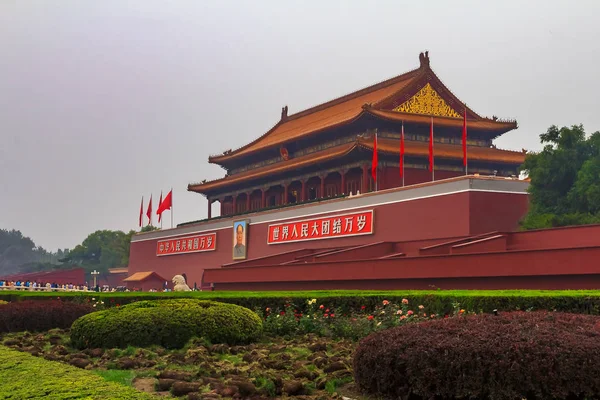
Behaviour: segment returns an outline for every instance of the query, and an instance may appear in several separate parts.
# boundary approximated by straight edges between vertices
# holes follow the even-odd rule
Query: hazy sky
[[[16,228],[47,249],[71,248],[96,229],[136,229],[141,196],[153,195],[155,207],[161,191],[174,187],[175,223],[206,217],[206,198],[186,191],[187,183],[224,176],[221,167],[207,164],[208,155],[239,147],[263,134],[277,122],[284,104],[293,113],[418,67],[418,53],[429,49],[432,68],[451,90],[479,114],[517,119],[520,127],[497,141],[498,148],[539,149],[538,136],[551,125],[583,124],[588,132],[599,130],[600,1],[348,1],[69,0],[0,0],[0,228]]]

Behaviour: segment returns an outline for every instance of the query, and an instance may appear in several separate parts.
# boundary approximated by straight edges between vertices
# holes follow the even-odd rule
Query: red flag
[[[431,117],[430,131],[429,146],[429,170],[433,172],[434,164],[433,141],[433,118]]]
[[[375,136],[373,151],[372,165],[372,169],[371,171],[373,180],[376,182],[377,176],[378,159],[377,148],[377,133],[376,131]]]
[[[401,138],[400,141],[400,177],[404,176],[403,175],[404,169],[404,155],[405,151],[404,146],[404,127],[402,122]]]
[[[148,205],[147,213],[146,214],[149,220],[148,224],[151,225],[152,219],[152,194]]]
[[[172,189],[165,197],[164,199],[159,205],[157,213],[163,214],[161,213],[167,210],[170,210],[172,206]]]
[[[143,219],[143,195],[142,197],[140,209],[139,218],[139,227],[142,227]]]
[[[159,200],[159,206],[156,213],[157,213],[158,217],[158,223],[162,222],[161,221],[162,213],[161,206],[163,201],[162,192],[161,190],[161,194]]]
[[[462,144],[463,150],[463,164],[466,168],[467,164],[467,123],[466,110],[466,106],[464,110],[463,121]]]

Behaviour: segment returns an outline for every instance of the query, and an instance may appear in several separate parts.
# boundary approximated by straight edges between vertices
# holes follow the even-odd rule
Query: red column
[[[266,189],[261,189],[261,208],[265,208],[266,206]]]
[[[321,198],[325,198],[325,181],[326,175],[322,175],[321,178],[320,193],[321,191],[320,196]]]
[[[301,200],[302,202],[306,201],[306,180],[302,180],[301,183]]]
[[[283,203],[281,204],[286,205],[288,202],[288,184],[285,184],[284,182],[284,186]]]
[[[246,211],[250,211],[250,197],[251,193],[246,193],[247,198],[246,199]]]
[[[341,170],[340,172],[341,178],[341,183],[340,194],[345,194],[346,192],[346,185],[345,178],[346,172],[345,170]]]
[[[362,178],[361,193],[365,193],[368,192],[368,165],[363,165],[362,170],[363,174]]]
[[[232,195],[232,214],[236,214],[237,212],[237,207],[236,209],[237,201],[237,195],[233,194],[235,195]]]
[[[211,199],[207,199],[208,201],[208,211],[207,213],[208,219],[211,219],[212,206],[211,208],[213,201]]]

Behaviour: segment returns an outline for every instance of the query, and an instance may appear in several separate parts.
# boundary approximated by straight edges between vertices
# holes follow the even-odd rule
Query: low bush
[[[57,328],[69,328],[74,321],[78,318],[93,311],[93,307],[87,304],[80,304],[55,300],[37,301],[26,300],[28,301],[15,302],[4,304],[0,304],[0,332],[41,331]]]
[[[600,315],[600,291],[594,290],[581,291],[577,290],[565,291],[511,290],[504,291],[448,290],[413,291],[331,290],[329,291],[284,292],[206,292],[168,292],[164,293],[132,292],[101,293],[91,292],[58,292],[0,291],[0,299],[14,302],[28,299],[44,301],[50,298],[82,303],[86,303],[100,300],[104,302],[104,307],[113,307],[143,300],[190,298],[201,300],[209,300],[234,304],[251,309],[283,309],[285,305],[291,303],[296,304],[298,312],[304,313],[308,311],[306,300],[316,298],[319,303],[335,308],[338,314],[360,311],[363,305],[370,312],[384,300],[398,303],[404,298],[409,298],[412,303],[424,305],[429,312],[442,315],[451,314],[455,303],[459,303],[462,308],[476,312],[492,312],[495,308],[500,311],[531,310],[545,310]]]
[[[407,325],[372,334],[360,342],[354,357],[354,378],[359,388],[365,392],[384,397],[420,399],[470,399],[590,399],[600,397],[600,318],[594,316],[541,312],[514,312],[497,315],[462,316]]]
[[[260,318],[250,310],[236,305],[207,301],[188,299],[164,300],[142,301],[85,315],[74,322],[71,329],[71,339],[73,346],[78,348],[95,347],[115,347],[160,345],[167,348],[182,348],[191,337],[203,337],[213,343],[243,344],[256,339],[262,334],[262,324]]]
[[[159,398],[149,394],[143,393],[121,384],[107,381],[93,372],[84,370],[58,362],[49,361],[21,352],[13,350],[0,346],[0,399],[52,399],[56,400],[77,399],[87,399],[94,400],[109,399],[122,400],[129,399],[133,400],[152,399]]]

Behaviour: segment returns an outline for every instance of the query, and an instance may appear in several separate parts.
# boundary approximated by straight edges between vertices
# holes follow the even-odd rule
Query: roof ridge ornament
[[[430,60],[428,55],[428,51],[425,51],[425,53],[421,52],[419,55],[420,67],[423,68],[428,68],[430,65]]]
[[[281,120],[283,121],[287,120],[288,116],[288,107],[287,105],[283,107],[282,106],[281,116]]]

